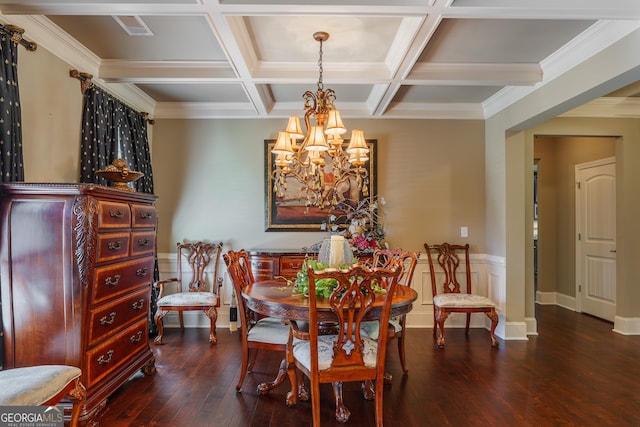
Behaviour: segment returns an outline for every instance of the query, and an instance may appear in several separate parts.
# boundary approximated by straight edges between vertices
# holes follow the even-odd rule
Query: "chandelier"
[[[312,37],[320,43],[319,56],[319,76],[316,92],[307,91],[303,94],[304,104],[304,118],[306,134],[302,132],[299,116],[290,116],[286,130],[280,132],[272,151],[275,157],[275,167],[272,173],[274,185],[273,190],[277,197],[283,197],[287,189],[287,181],[290,176],[301,184],[301,197],[306,198],[305,205],[323,208],[336,206],[346,201],[344,193],[354,185],[366,197],[369,191],[369,174],[364,165],[368,159],[369,149],[365,139],[363,130],[353,129],[348,145],[344,150],[343,146],[347,143],[340,137],[347,132],[341,118],[340,112],[335,107],[335,92],[331,89],[325,89],[323,83],[322,46],[329,37],[327,32],[315,32]],[[314,119],[316,125],[311,125],[311,115]],[[302,143],[297,143],[302,138]]]

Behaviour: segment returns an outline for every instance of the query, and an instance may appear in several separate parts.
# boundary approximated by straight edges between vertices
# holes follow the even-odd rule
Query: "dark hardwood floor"
[[[391,427],[404,426],[640,426],[640,337],[619,335],[613,332],[611,323],[554,306],[539,306],[538,311],[539,334],[528,341],[501,341],[499,350],[490,347],[488,330],[473,329],[467,337],[462,329],[447,329],[447,348],[440,351],[433,343],[431,329],[408,329],[407,356],[410,371],[406,377],[401,374],[395,341],[388,354],[387,369],[393,376],[393,383],[384,390],[384,424]],[[220,328],[218,345],[208,345],[208,329],[189,329],[183,335],[176,329],[167,330],[164,346],[152,346],[156,359],[157,374],[152,377],[135,376],[112,396],[106,408],[96,419],[101,427],[150,427],[267,426],[276,427],[310,425],[310,402],[301,402],[292,409],[284,404],[288,381],[267,396],[256,394],[256,384],[273,378],[281,359],[277,353],[265,352],[259,354],[254,373],[247,376],[242,393],[236,393],[235,389],[240,363],[240,342],[236,333]],[[374,424],[373,403],[362,399],[358,384],[345,384],[344,397],[353,417],[346,425],[367,426]],[[343,426],[334,419],[334,406],[330,385],[321,388],[322,426]]]

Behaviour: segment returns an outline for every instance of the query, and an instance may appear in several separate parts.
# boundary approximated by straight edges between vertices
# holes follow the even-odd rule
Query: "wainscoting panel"
[[[474,291],[491,298],[497,303],[499,313],[504,311],[505,297],[504,279],[505,273],[504,262],[501,258],[491,257],[481,254],[472,254],[470,257],[472,273],[472,283]],[[419,258],[414,274],[413,285],[418,294],[418,299],[414,302],[412,311],[407,315],[407,327],[433,328],[433,306],[430,275],[427,256],[422,253]],[[218,318],[217,325],[220,330],[229,327],[229,310],[232,297],[232,286],[226,270],[226,266],[221,261],[219,275],[223,278],[222,299],[221,306],[218,310]],[[167,279],[176,275],[176,255],[169,253],[158,253],[158,260],[160,279]],[[208,327],[208,320],[201,312],[184,312],[185,327]],[[465,315],[453,313],[447,320],[445,324],[447,328],[464,327]],[[483,315],[476,314],[471,317],[471,328],[489,328],[489,320]],[[177,313],[170,312],[164,319],[164,328],[178,328],[179,324]],[[188,266],[183,265],[183,271],[188,270]],[[501,324],[505,320],[501,314]],[[464,281],[464,276],[459,278]],[[210,271],[209,277],[213,277]]]

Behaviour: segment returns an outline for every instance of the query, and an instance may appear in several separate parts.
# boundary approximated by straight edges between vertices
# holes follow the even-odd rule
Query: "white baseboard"
[[[526,331],[527,336],[536,336],[538,335],[537,328],[537,319],[534,317],[526,317],[525,320],[526,327],[527,333]]]
[[[614,327],[613,331],[620,334],[625,335],[640,335],[640,318],[626,318],[619,316],[615,316],[614,321]]]
[[[568,309],[576,312],[576,301],[575,297],[563,294],[556,292],[546,292],[536,291],[536,298],[535,303],[541,305],[557,305]]]
[[[574,311],[576,311],[576,298],[574,297],[563,294],[558,293],[557,296],[557,305],[558,305],[564,308]]]
[[[537,304],[544,305],[556,305],[556,292],[545,292],[537,291],[536,293],[536,297],[535,301]]]

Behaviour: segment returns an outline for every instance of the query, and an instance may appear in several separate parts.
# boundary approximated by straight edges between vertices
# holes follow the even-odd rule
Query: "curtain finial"
[[[86,90],[92,87],[94,83],[92,81],[93,75],[89,73],[84,72],[80,72],[77,70],[70,70],[70,77],[80,80],[81,84],[81,91],[84,96]]]
[[[23,45],[28,51],[35,51],[37,48],[37,43],[24,39],[23,35],[25,31],[23,28],[10,24],[6,25],[0,25],[2,32],[10,36],[11,39],[14,43]]]

